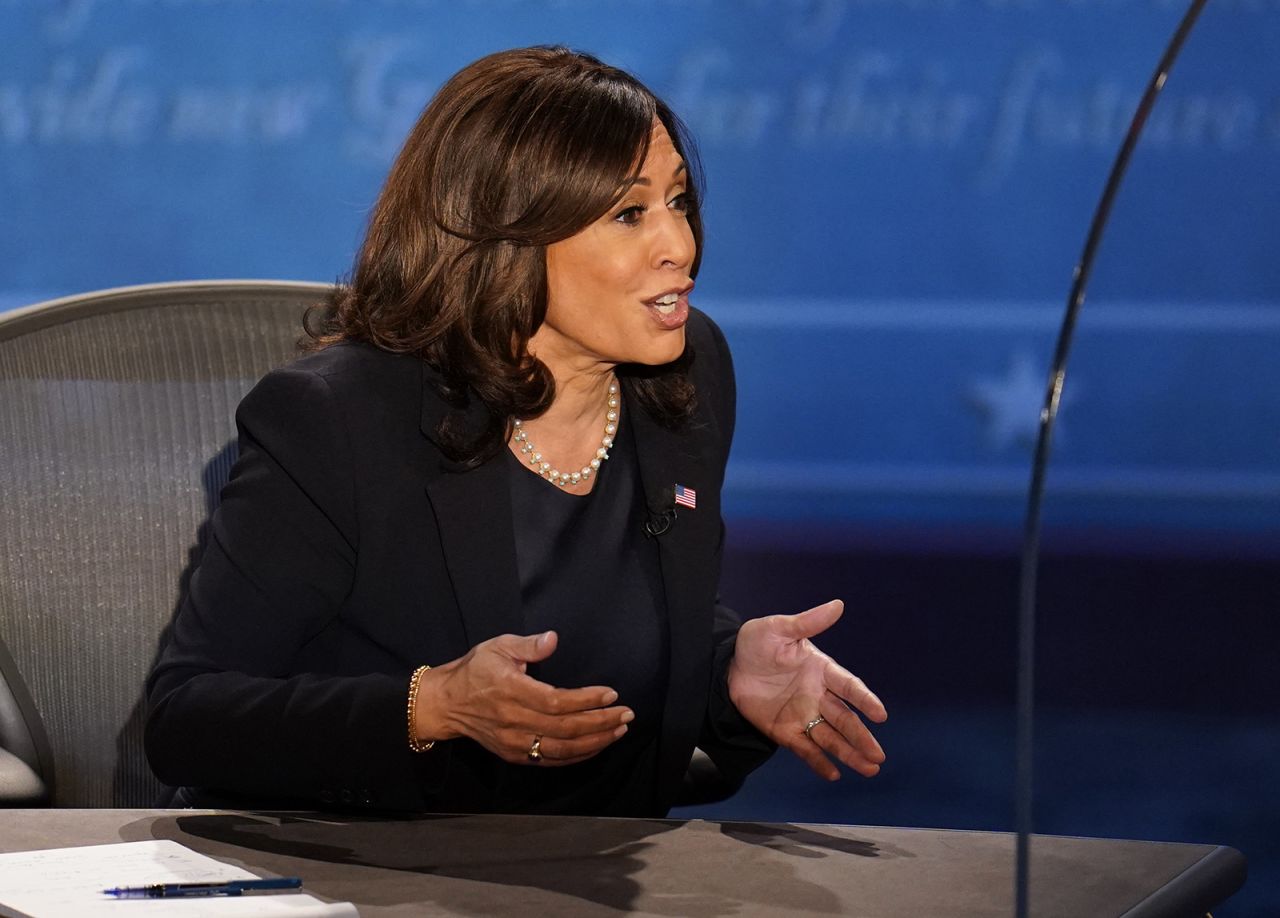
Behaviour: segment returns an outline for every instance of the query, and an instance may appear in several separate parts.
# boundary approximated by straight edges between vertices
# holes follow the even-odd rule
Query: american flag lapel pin
[[[674,496],[675,504],[686,507],[690,509],[696,509],[696,491],[692,488],[686,487],[679,484],[674,484]]]

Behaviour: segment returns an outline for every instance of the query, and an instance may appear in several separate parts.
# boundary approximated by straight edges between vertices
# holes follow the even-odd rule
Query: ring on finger
[[[541,735],[536,735],[530,748],[527,753],[527,758],[529,762],[536,764],[540,762],[542,758],[542,754],[540,748],[542,737]]]
[[[803,733],[808,739],[812,740],[811,731],[820,724],[825,722],[825,718],[820,714],[812,720],[808,722],[804,728]]]

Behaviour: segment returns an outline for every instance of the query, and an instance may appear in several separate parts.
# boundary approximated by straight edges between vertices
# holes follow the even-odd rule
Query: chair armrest
[[[674,806],[690,806],[703,805],[721,802],[734,795],[741,787],[741,781],[735,783],[724,776],[711,758],[701,748],[695,748]]]
[[[49,802],[48,789],[38,775],[21,759],[0,747],[0,807],[18,808],[39,807],[47,806]]]

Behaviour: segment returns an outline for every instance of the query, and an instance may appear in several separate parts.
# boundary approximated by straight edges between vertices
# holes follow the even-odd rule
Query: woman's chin
[[[659,345],[651,348],[644,358],[636,361],[643,365],[656,367],[672,363],[681,357],[685,349],[685,336],[683,328],[667,333]]]

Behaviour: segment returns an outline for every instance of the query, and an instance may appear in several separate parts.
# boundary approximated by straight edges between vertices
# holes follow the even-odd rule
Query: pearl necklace
[[[564,489],[588,480],[609,456],[608,450],[612,447],[617,428],[618,412],[617,381],[611,381],[608,388],[605,433],[593,459],[579,471],[562,472],[552,467],[529,439],[520,419],[515,418],[513,440],[518,446],[523,458],[544,478]]]

